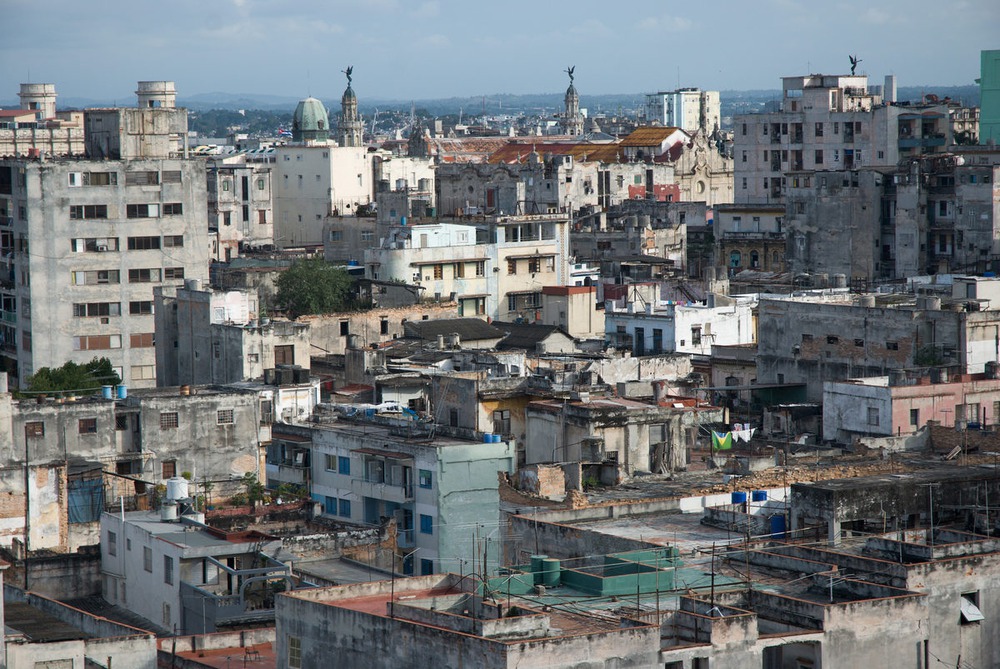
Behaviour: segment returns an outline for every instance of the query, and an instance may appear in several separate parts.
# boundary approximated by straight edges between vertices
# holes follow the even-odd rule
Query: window
[[[345,475],[350,475],[351,471],[350,461],[350,457],[346,456],[338,456],[337,461],[337,468],[338,474]]]
[[[73,303],[73,313],[74,317],[100,317],[119,316],[121,311],[119,302],[100,302],[98,303]]]
[[[495,410],[493,413],[493,432],[500,435],[507,435],[511,433],[510,412],[509,410]]]
[[[128,425],[129,423],[127,414],[115,414],[115,431],[123,431],[128,429]]]
[[[90,271],[77,271],[72,273],[71,277],[73,285],[87,285],[110,284],[116,284],[120,283],[120,272],[117,270],[92,270]]]
[[[165,235],[163,238],[163,248],[179,248],[184,246],[184,239],[183,235]]]
[[[869,407],[867,413],[868,425],[873,426],[878,426],[880,420],[878,408],[874,407]]]
[[[351,501],[347,499],[340,499],[338,505],[338,515],[342,517],[349,518],[351,517]]]
[[[267,214],[266,210],[260,209],[262,210],[258,210],[258,225],[267,225]],[[362,235],[364,238],[364,233]]]
[[[459,423],[459,409],[449,409],[449,422],[450,426],[454,427],[458,427]]]
[[[348,320],[343,320],[339,322],[340,336],[345,336],[349,335],[350,324]]]
[[[154,333],[134,333],[130,335],[130,347],[135,348],[149,348],[155,346]]]
[[[173,557],[164,555],[163,557],[164,575],[164,583],[172,585],[173,583]]]
[[[435,280],[439,280],[443,279],[443,264],[435,264],[433,267],[433,277]]]
[[[826,339],[828,344],[834,345],[839,343],[839,337],[834,335],[828,335]]]
[[[182,203],[165,203],[163,206],[163,212],[164,216],[177,215],[182,215],[183,211],[183,207]]]
[[[530,258],[528,261],[528,272],[533,274],[539,272],[541,267],[541,263],[540,258]]]
[[[95,434],[97,431],[97,418],[83,418],[78,420],[78,434]]]
[[[834,122],[833,125],[833,134],[835,134],[835,135],[839,134],[839,122]]]
[[[89,172],[87,173],[83,173],[82,178],[83,185],[90,186],[98,186],[117,185],[118,181],[116,172]]]
[[[76,220],[89,219],[108,219],[108,214],[107,205],[75,205],[70,207],[70,219]]]
[[[823,154],[823,150],[815,150],[815,165],[822,165],[824,159]]]
[[[458,262],[454,264],[454,278],[464,278],[465,274],[465,262]]]
[[[117,556],[117,533],[109,530],[108,533],[108,554],[112,556]]]
[[[899,347],[898,342],[894,341],[887,341],[886,344],[886,349],[889,350],[897,351]]]
[[[421,575],[429,575],[433,574],[433,559],[421,559],[420,563],[421,565]]]
[[[126,214],[128,219],[159,217],[159,204],[126,204]]]
[[[380,335],[389,335],[389,321],[387,317],[382,317],[380,321]]]
[[[163,269],[164,278],[165,280],[176,279],[184,279],[184,267],[168,267]]]
[[[864,347],[865,343],[864,344],[864,339],[859,338],[855,338],[854,341],[854,345],[857,347]]]
[[[910,426],[919,426],[919,409],[911,409],[909,413],[910,419]]]
[[[176,476],[176,460],[168,460],[161,463],[161,474],[163,479],[167,479],[172,478]]]
[[[143,547],[143,567],[145,571],[152,573],[153,570],[152,565],[152,551],[150,547]]]
[[[302,665],[301,642],[300,637],[290,636],[288,638],[288,666],[292,669],[301,669]]]
[[[276,345],[274,348],[274,361],[276,365],[287,364],[289,365],[294,364],[294,346],[289,344],[287,345]]]
[[[962,593],[960,602],[961,612],[961,624],[965,625],[970,624],[977,623],[985,619],[985,617],[979,608],[979,591]]]
[[[101,335],[79,336],[73,338],[73,344],[74,350],[80,351],[95,350],[121,349],[121,335],[114,335]]]
[[[159,421],[161,430],[164,429],[175,429],[179,426],[177,412],[161,412],[160,414]]]
[[[151,315],[153,312],[153,305],[152,301],[133,301],[129,303],[129,313],[132,315]]]
[[[747,190],[747,178],[745,177],[743,177],[741,183],[741,188],[745,190],[746,188]]]
[[[234,410],[232,409],[217,410],[217,425],[230,425],[234,423]]]
[[[815,122],[815,137],[823,137],[824,133],[823,122]]]
[[[155,365],[135,365],[131,367],[131,379],[135,381],[150,380],[155,380]]]
[[[156,268],[146,268],[144,269],[132,269],[128,270],[128,279],[129,283],[141,283],[160,282],[160,269]]]
[[[433,534],[433,520],[432,516],[424,514],[420,514],[420,532],[423,534]]]
[[[162,172],[161,179],[162,183],[166,184],[171,183],[182,183],[182,174],[180,170],[166,170]]]
[[[485,261],[477,261],[475,264],[475,274],[477,277],[481,277],[485,275]]]
[[[71,240],[71,250],[76,253],[83,252],[106,252],[119,250],[119,240],[115,237],[109,238],[77,238]]]
[[[26,437],[44,437],[45,432],[44,429],[44,423],[39,421],[25,423],[25,433]]]
[[[691,328],[691,342],[693,346],[700,346],[701,342],[702,328],[699,326],[695,326]]]
[[[418,469],[418,483],[420,488],[428,489],[432,488],[433,482],[433,478],[432,471],[423,469]]]
[[[161,241],[159,236],[142,236],[140,237],[128,237],[127,242],[127,246],[128,250],[156,250],[161,248]]]
[[[155,171],[134,171],[125,173],[125,181],[126,185],[156,185],[160,183],[159,177],[159,173]]]
[[[516,275],[517,271],[517,261],[513,259],[509,259],[507,262],[507,271],[508,275]]]
[[[258,178],[256,184],[257,182],[257,189],[260,190],[264,190],[265,188],[265,180],[262,178]]]

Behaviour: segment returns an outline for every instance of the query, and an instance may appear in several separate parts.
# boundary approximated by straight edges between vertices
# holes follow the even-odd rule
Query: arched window
[[[730,252],[730,267],[741,267],[741,254],[739,251],[735,250]]]
[[[757,268],[760,266],[759,259],[759,255],[758,251],[754,250],[750,252],[750,268]]]

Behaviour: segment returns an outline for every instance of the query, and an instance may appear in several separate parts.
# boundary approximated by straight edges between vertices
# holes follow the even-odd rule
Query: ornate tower
[[[306,142],[325,141],[329,138],[328,113],[321,101],[315,98],[309,97],[299,102],[293,116],[292,135],[292,141],[297,143]]]
[[[563,117],[563,126],[564,134],[572,136],[577,136],[583,134],[583,120],[579,110],[579,96],[573,83],[575,66],[569,66],[566,71],[570,79],[570,83],[567,89],[564,100],[565,104],[565,111]]]
[[[342,105],[338,128],[338,139],[340,146],[349,147],[361,147],[363,142],[363,125],[358,114],[357,98],[351,86],[353,66],[349,66],[344,72],[347,78],[348,84],[341,101]]]

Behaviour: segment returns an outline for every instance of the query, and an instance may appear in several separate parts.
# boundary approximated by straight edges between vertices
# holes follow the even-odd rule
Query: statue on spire
[[[575,66],[568,66],[566,70],[564,71],[568,74],[570,81],[570,85],[573,85],[574,77]]]
[[[862,60],[855,55],[849,55],[849,59],[851,63],[851,75],[855,75],[855,71],[858,65]]]
[[[351,86],[352,78],[353,66],[348,66],[345,70],[341,71],[346,75],[349,88]]]

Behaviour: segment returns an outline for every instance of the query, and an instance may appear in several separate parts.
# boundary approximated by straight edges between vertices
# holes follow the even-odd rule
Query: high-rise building
[[[708,134],[720,126],[720,99],[718,91],[702,91],[696,88],[684,88],[668,92],[659,92],[647,95],[647,115],[650,122],[669,127],[677,127],[691,134],[698,132]]]
[[[205,163],[185,157],[186,110],[173,108],[173,82],[140,82],[140,108],[88,110],[85,114],[87,159],[14,158],[0,161],[0,362],[17,386],[42,367],[58,367],[69,361],[84,363],[95,357],[108,357],[125,383],[141,387],[155,385],[153,287],[190,278],[207,279],[209,254]]]
[[[981,54],[980,103],[979,141],[981,144],[1000,143],[1000,50],[983,50]]]

